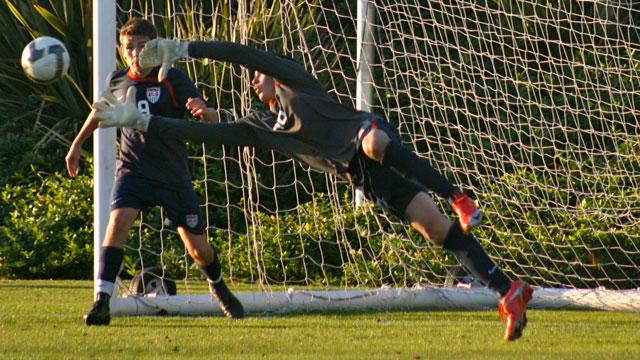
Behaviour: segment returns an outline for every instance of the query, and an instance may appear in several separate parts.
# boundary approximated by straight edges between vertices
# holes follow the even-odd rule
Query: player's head
[[[276,80],[272,77],[255,70],[253,73],[253,77],[251,81],[251,85],[259,100],[267,105],[275,96]]]
[[[271,76],[254,69],[249,69],[250,75],[252,76],[251,85],[259,100],[268,105],[275,97],[275,91],[279,82],[280,81]],[[274,53],[278,57],[286,62],[290,62],[290,66],[301,66],[293,59],[285,55]]]
[[[155,26],[150,21],[138,18],[132,18],[125,23],[121,28],[119,33],[120,49],[123,58],[126,64],[135,75],[142,77],[148,75],[152,68],[140,68],[138,61],[138,55],[144,46],[148,41],[157,37],[157,31]]]

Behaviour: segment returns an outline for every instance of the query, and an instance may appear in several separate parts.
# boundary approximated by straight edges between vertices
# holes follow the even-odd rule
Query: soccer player
[[[259,100],[269,106],[269,111],[257,112],[235,122],[214,124],[188,123],[164,117],[139,113],[131,101],[135,95],[135,90],[131,88],[124,103],[109,95],[93,104],[101,126],[122,126],[136,128],[149,134],[163,138],[178,138],[217,144],[258,147],[277,151],[319,170],[326,171],[348,179],[372,201],[409,222],[419,233],[434,244],[453,253],[460,263],[477,279],[500,296],[499,311],[502,320],[506,322],[505,341],[515,340],[520,337],[527,323],[526,308],[534,290],[524,281],[511,281],[501,269],[493,262],[469,230],[479,221],[479,211],[473,202],[423,159],[401,145],[398,131],[383,119],[371,113],[358,111],[335,101],[327,92],[321,83],[296,62],[262,50],[230,42],[214,41],[181,41],[158,39],[148,43],[142,51],[141,61],[154,66],[161,65],[160,79],[168,72],[172,63],[181,58],[204,58],[235,63],[253,70],[252,86]],[[431,190],[441,197],[448,198],[458,221],[454,223],[438,209],[426,190]]]
[[[199,199],[193,188],[187,162],[187,150],[183,140],[165,138],[133,129],[122,129],[120,137],[120,149],[112,198],[110,216],[99,262],[98,279],[98,289],[93,307],[85,316],[86,325],[108,325],[110,321],[109,300],[113,292],[116,278],[122,266],[124,245],[131,227],[141,210],[153,206],[161,206],[166,210],[167,218],[176,229],[188,252],[197,264],[209,283],[212,295],[217,299],[225,315],[232,318],[243,318],[243,307],[223,282],[220,262],[215,251],[209,243],[205,231],[205,223],[199,205]],[[156,27],[150,22],[142,19],[133,18],[121,27],[119,35],[120,51],[127,67],[113,72],[109,75],[106,84],[106,91],[116,97],[124,97],[128,87],[137,89],[137,97],[132,100],[137,110],[144,114],[183,118],[187,112],[205,121],[218,122],[218,115],[215,110],[207,108],[198,90],[185,73],[176,69],[169,70],[162,81],[158,81],[158,67],[142,66],[139,61],[139,55],[146,42],[157,37]],[[67,171],[72,178],[78,174],[81,146],[99,125],[92,110],[72,144],[66,157]]]

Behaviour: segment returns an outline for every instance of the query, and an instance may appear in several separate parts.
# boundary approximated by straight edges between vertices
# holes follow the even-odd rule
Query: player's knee
[[[405,211],[405,217],[420,234],[435,245],[440,246],[444,243],[447,233],[452,223],[447,216],[440,211],[428,194],[420,191],[412,200]]]
[[[136,213],[128,211],[122,211],[114,210],[110,215],[109,223],[107,229],[105,237],[103,241],[103,246],[123,247],[125,243],[132,224],[136,217]]]
[[[411,222],[412,227],[417,230],[424,238],[428,240],[433,244],[437,246],[442,246],[446,237],[447,229],[444,223],[438,220],[426,219],[419,219],[422,221],[415,221]]]
[[[134,216],[132,220],[132,215],[127,212],[119,211],[114,211],[111,215],[111,219],[110,219],[112,230],[116,232],[128,232],[130,228],[135,217]]]
[[[189,254],[194,261],[199,264],[203,262],[203,253],[201,250],[201,249],[194,247],[188,247],[187,249],[189,253]]]
[[[200,245],[193,246],[188,246],[188,251],[193,260],[200,265],[210,263],[213,259],[213,252],[211,247],[207,245],[208,246]]]
[[[381,161],[383,157],[386,147],[390,141],[390,140],[387,134],[380,130],[372,129],[362,140],[362,149],[366,156],[372,159],[377,161]]]

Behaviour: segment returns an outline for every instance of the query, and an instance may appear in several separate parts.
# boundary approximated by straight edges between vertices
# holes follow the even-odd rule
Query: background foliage
[[[0,277],[17,278],[90,278],[92,258],[92,187],[90,162],[85,160],[81,165],[84,173],[73,181],[66,177],[64,158],[71,140],[88,113],[90,107],[85,97],[91,92],[90,73],[90,1],[15,1],[3,0],[0,5],[0,91],[3,95],[0,99]],[[20,57],[23,47],[34,38],[43,35],[55,36],[65,43],[71,55],[69,77],[47,86],[33,83],[24,76],[20,64]]]

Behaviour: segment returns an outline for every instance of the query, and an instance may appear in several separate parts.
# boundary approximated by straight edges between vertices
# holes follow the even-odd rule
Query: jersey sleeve
[[[314,77],[300,64],[293,60],[263,50],[232,42],[220,41],[192,41],[189,45],[189,56],[197,58],[208,58],[214,60],[231,62],[260,72],[269,75],[290,86],[295,86],[310,87],[324,89],[318,80]]]
[[[202,98],[201,93],[192,80],[182,71],[178,69],[172,68],[169,72],[167,79],[173,89],[174,95],[178,105],[183,110],[185,110],[185,105],[188,99],[192,97]]]
[[[111,71],[107,76],[104,83],[104,90],[112,92],[114,87],[112,83],[113,80],[116,75],[119,71],[120,70],[113,70],[115,71]]]

